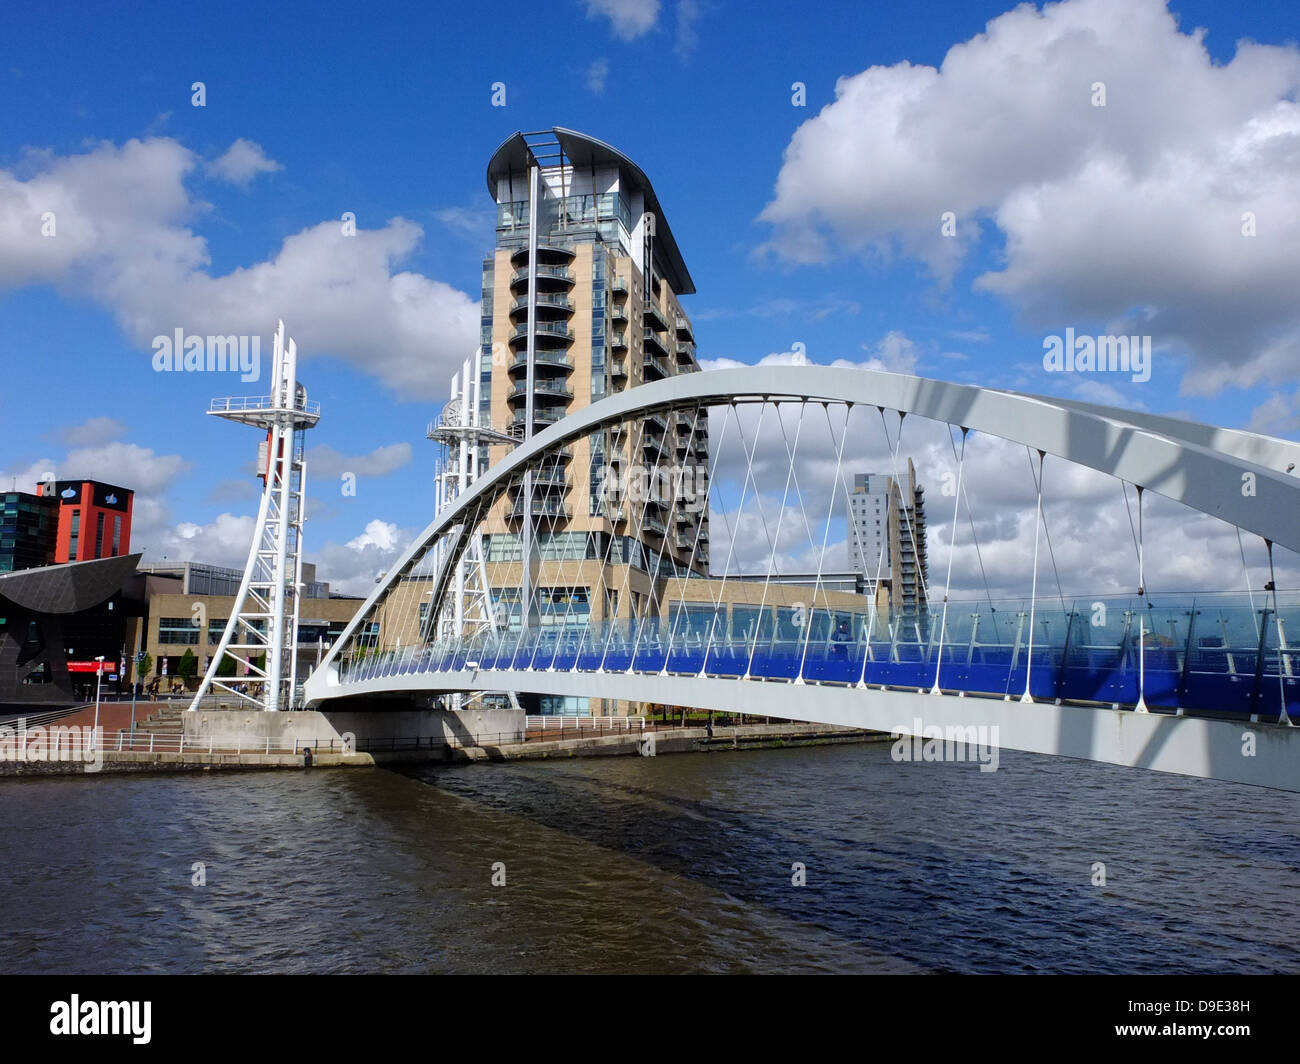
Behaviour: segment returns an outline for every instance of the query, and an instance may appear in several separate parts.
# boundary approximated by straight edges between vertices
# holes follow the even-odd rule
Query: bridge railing
[[[1287,644],[1286,630],[1300,631],[1300,600],[1289,596],[1275,611],[1242,595],[1205,595],[1187,601],[1100,598],[1069,603],[949,602],[946,616],[934,606],[884,621],[872,611],[773,607],[763,612],[704,608],[702,613],[592,624],[518,629],[466,640],[415,645],[352,658],[340,666],[343,684],[439,672],[524,671],[636,672],[955,691],[1018,698],[1026,689],[1036,699],[1131,705],[1138,701],[1140,677],[1147,705],[1253,715],[1300,711],[1300,649]]]

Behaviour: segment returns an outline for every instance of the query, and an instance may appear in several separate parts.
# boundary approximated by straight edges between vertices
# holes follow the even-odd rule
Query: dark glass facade
[[[21,492],[0,493],[0,573],[49,565],[54,558],[58,525],[58,500]]]

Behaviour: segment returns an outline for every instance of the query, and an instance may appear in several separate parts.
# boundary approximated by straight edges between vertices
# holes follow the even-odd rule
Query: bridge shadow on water
[[[975,765],[901,765],[891,762],[886,745],[757,752],[722,758],[610,759],[402,769],[401,776],[694,883],[754,913],[809,928],[811,939],[825,938],[937,972],[1192,973],[1300,971],[1298,944],[1263,931],[1274,917],[1268,910],[1243,918],[1233,891],[1262,864],[1291,884],[1300,868],[1300,835],[1264,828],[1243,833],[1187,811],[1209,809],[1214,797],[1196,787],[1224,787],[1259,810],[1269,809],[1267,792],[1005,752],[1001,771],[982,775]],[[1112,886],[1092,886],[1092,862],[1107,862]],[[792,886],[792,864],[806,862],[807,885]]]

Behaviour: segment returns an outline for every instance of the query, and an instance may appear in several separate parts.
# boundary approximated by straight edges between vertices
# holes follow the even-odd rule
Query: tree
[[[192,649],[186,648],[177,666],[176,674],[188,687],[196,676],[198,666],[197,659]]]
[[[153,660],[151,655],[145,652],[136,667],[136,681],[142,683],[147,680],[153,668]]]
[[[228,655],[223,655],[219,663],[218,663],[216,675],[222,678],[229,678],[236,676],[236,663],[235,659]]]

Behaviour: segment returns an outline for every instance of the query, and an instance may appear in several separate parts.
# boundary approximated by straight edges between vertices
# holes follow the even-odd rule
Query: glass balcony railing
[[[538,292],[537,297],[537,305],[545,307],[557,307],[571,312],[574,308],[568,295],[563,293],[550,293]],[[512,311],[526,310],[529,304],[529,298],[525,295],[512,301],[511,307]]]
[[[556,321],[538,321],[535,325],[535,330],[538,335],[544,335],[561,337],[572,340],[573,336],[566,322]],[[515,326],[512,332],[512,339],[519,339],[527,336],[529,329],[527,322]]]
[[[565,267],[538,265],[537,270],[537,275],[539,279],[566,281],[572,283],[575,278],[572,270]],[[527,282],[530,272],[526,268],[512,272],[510,283],[516,285],[522,282]]]
[[[561,350],[540,349],[535,352],[535,363],[561,367],[572,370],[574,367],[572,359],[566,352]],[[510,367],[512,372],[521,369],[526,369],[527,363],[527,356],[526,351],[516,351]]]
[[[565,380],[556,380],[542,379],[535,381],[533,393],[560,396],[571,400],[573,392]],[[515,383],[509,393],[510,398],[514,399],[527,396],[529,391],[526,381]]]
[[[652,354],[647,351],[643,357],[643,367],[647,380],[665,378],[673,374],[665,360]]]

